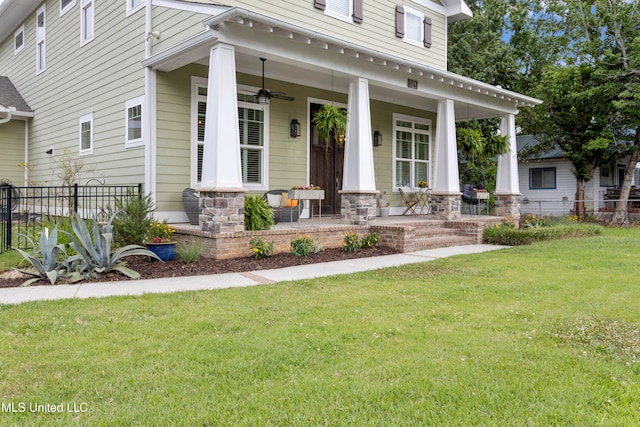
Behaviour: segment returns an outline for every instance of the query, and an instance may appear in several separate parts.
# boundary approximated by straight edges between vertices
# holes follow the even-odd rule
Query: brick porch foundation
[[[520,218],[520,204],[519,200],[520,194],[510,194],[494,193],[495,203],[495,215],[502,218],[505,217],[509,217],[514,219],[515,224],[519,224]]]
[[[460,218],[461,214],[461,199],[462,193],[457,192],[455,193],[445,193],[431,192],[431,204],[432,212],[436,219],[449,220],[454,221]]]
[[[244,201],[246,189],[224,189],[202,188],[198,189],[200,200],[200,209],[199,222],[201,231],[207,232],[212,234],[244,231]]]
[[[341,197],[341,219],[349,221],[350,224],[359,225],[363,225],[375,223],[377,211],[377,197],[378,191],[357,193],[345,192],[340,191]]]

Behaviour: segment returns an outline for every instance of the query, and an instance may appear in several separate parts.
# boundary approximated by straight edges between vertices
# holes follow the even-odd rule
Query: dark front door
[[[337,144],[335,137],[331,137],[329,141],[323,141],[319,140],[315,127],[312,125],[310,137],[310,184],[319,185],[325,192],[325,198],[322,203],[322,214],[340,214],[340,196],[338,192],[342,187],[343,166],[344,158],[344,149],[343,145]],[[315,114],[320,108],[321,104],[311,104],[310,113],[310,119],[311,121]],[[313,213],[317,215],[317,203],[313,202]]]

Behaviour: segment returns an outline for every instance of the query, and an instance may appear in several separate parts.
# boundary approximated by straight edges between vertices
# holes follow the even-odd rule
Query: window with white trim
[[[548,167],[546,168],[531,168],[529,171],[529,189],[556,189],[556,167]]]
[[[256,103],[255,92],[240,89],[237,96],[238,102],[238,116],[239,122],[241,171],[243,184],[248,188],[261,189],[267,189],[267,153],[268,117],[269,105],[261,105]],[[206,113],[207,91],[206,85],[196,84],[194,94],[193,119],[195,123],[194,130],[196,152],[192,159],[192,166],[195,170],[195,181],[197,185],[202,179],[203,154]]]
[[[88,114],[81,116],[79,120],[79,156],[88,155],[93,153],[93,113],[88,113]]]
[[[38,9],[36,16],[36,74],[43,72],[46,68],[46,8],[44,4],[42,7]]]
[[[348,22],[363,23],[363,0],[314,0],[314,7],[317,9],[323,10],[325,14]]]
[[[24,29],[24,25],[22,25],[14,34],[14,55],[17,54],[24,49],[24,38],[25,34]]]
[[[60,0],[60,16],[64,15],[64,14],[72,8],[76,4],[76,0]]]
[[[126,16],[128,16],[141,9],[144,5],[144,0],[126,0]]]
[[[130,148],[140,146],[144,144],[143,133],[143,114],[144,96],[140,96],[129,100],[125,102],[125,147]]]
[[[81,22],[80,25],[80,32],[81,30],[80,38],[81,46],[89,42],[94,39],[95,21],[95,13],[94,0],[81,0],[80,17]]]
[[[415,190],[419,189],[418,182],[421,181],[430,182],[431,168],[431,120],[398,115],[394,115],[394,157],[393,170],[394,188],[401,187],[404,189]]]
[[[405,15],[405,32],[403,40],[410,43],[422,46],[424,35],[423,30],[423,26],[424,14],[416,10],[406,6],[404,7]]]

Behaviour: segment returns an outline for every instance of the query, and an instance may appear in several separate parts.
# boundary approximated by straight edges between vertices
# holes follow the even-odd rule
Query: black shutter
[[[423,22],[424,30],[424,46],[427,47],[431,47],[432,43],[432,22],[431,18],[427,17],[425,17]]]
[[[325,10],[326,6],[326,0],[314,0],[314,7],[321,10]]]
[[[396,8],[396,37],[398,37],[403,38],[405,33],[404,16],[404,9],[402,5],[397,5]]]
[[[353,16],[353,21],[357,23],[362,23],[363,21],[363,0],[353,0],[353,11],[352,18]]]

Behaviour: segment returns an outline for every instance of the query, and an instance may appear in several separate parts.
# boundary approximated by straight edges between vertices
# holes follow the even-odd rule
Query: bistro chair
[[[406,208],[402,215],[406,215],[409,211],[414,216],[418,215],[416,211],[415,212],[415,207],[418,202],[417,200],[409,200],[406,195],[402,189],[403,188],[398,188],[398,190],[400,194],[404,204],[405,204]]]

